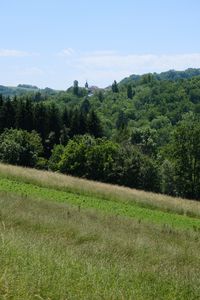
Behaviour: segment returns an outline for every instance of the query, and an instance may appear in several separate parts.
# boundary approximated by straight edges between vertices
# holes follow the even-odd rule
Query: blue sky
[[[0,85],[16,85],[20,83],[30,83],[43,88],[47,86],[59,89],[67,89],[76,78],[82,86],[87,79],[89,84],[104,87],[112,83],[114,79],[119,80],[134,73],[139,74],[147,72],[158,72],[170,69],[182,70],[189,67],[200,67],[200,41],[199,37],[200,19],[200,0],[194,0],[114,0],[75,0],[56,0],[0,0],[0,26],[1,30],[0,47]]]

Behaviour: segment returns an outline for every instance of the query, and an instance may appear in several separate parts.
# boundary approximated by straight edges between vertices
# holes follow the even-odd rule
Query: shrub
[[[36,165],[39,155],[42,154],[43,150],[41,139],[39,135],[35,131],[29,132],[24,130],[10,129],[6,129],[0,136],[0,160],[3,162],[12,164],[32,167]]]

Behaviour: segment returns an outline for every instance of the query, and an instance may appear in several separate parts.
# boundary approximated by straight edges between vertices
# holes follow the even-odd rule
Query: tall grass
[[[61,300],[78,299],[131,299],[135,300],[146,299],[150,300],[161,299],[173,299],[188,300],[199,299],[200,291],[200,266],[199,262],[200,256],[200,238],[198,232],[173,230],[165,226],[148,224],[132,219],[128,219],[117,216],[110,216],[88,210],[80,210],[67,204],[36,200],[28,196],[21,197],[7,193],[0,193],[0,299],[28,300],[37,299]],[[24,169],[24,177],[32,171]],[[33,171],[35,176],[43,173]],[[15,169],[16,173],[22,169]]]
[[[19,167],[8,165],[0,164],[0,176],[11,178],[24,181],[24,182],[31,183],[46,187],[64,190],[87,195],[91,195],[97,197],[105,199],[109,199],[114,201],[118,201],[127,202],[131,204],[132,202],[136,203],[141,206],[156,208],[163,211],[171,211],[175,212],[179,214],[184,214],[193,216],[200,217],[200,202],[178,198],[166,196],[167,195],[157,194],[128,188],[120,186],[91,181],[87,180],[50,172],[26,168]]]
[[[83,209],[88,208],[96,210],[101,211],[107,214],[117,215],[131,218],[135,218],[144,222],[152,223],[165,224],[173,228],[186,229],[200,231],[200,218],[196,218],[177,214],[170,212],[163,212],[157,209],[152,209],[145,207],[141,207],[135,202],[128,203],[117,201],[113,201],[109,199],[104,199],[93,196],[90,196],[82,194],[78,194],[46,187],[42,187],[35,184],[22,182],[11,179],[5,178],[0,178],[0,191],[11,193],[17,195],[24,197],[31,197],[37,199],[50,200],[54,202],[67,203],[79,207],[79,209]]]

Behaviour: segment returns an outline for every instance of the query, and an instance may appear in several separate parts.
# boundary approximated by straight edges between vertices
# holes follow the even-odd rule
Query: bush
[[[63,145],[55,145],[52,151],[52,153],[50,158],[48,162],[48,166],[50,170],[54,171],[58,171],[59,169],[59,164],[61,160],[61,156],[62,156],[64,152],[64,148],[65,149]]]
[[[160,188],[158,170],[152,159],[145,155],[136,147],[130,144],[123,145],[123,146],[103,138],[96,139],[88,135],[83,136],[77,136],[73,139],[69,141],[66,147],[59,145],[55,146],[49,161],[49,167],[53,170],[59,170],[64,173],[70,174],[74,176],[90,178],[89,179],[118,184],[136,188],[144,189],[152,191],[159,191]]]
[[[48,170],[48,160],[42,157],[39,157],[35,166],[37,169],[44,170]]]
[[[24,130],[10,129],[6,129],[0,136],[0,160],[3,162],[18,165],[33,167],[36,165],[39,155],[41,155],[43,151],[42,142],[40,136],[33,130],[31,133]]]
[[[63,153],[61,157],[61,160],[59,164],[59,168],[61,172],[69,174],[80,177],[86,177],[87,171],[87,161],[86,157],[89,150],[95,142],[95,139],[88,135],[83,135],[85,136],[77,136],[70,140],[65,148]]]

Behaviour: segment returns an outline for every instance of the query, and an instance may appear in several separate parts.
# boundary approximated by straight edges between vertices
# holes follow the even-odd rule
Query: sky
[[[86,0],[0,0],[0,85],[15,86],[22,83],[36,85],[41,88],[49,87],[57,89],[66,89],[73,84],[73,80],[78,80],[81,87],[87,80],[90,85],[105,87],[111,84],[115,80],[119,81],[132,74],[143,74],[149,72],[162,72],[170,69],[183,70],[190,67],[200,68],[200,40],[199,36],[200,20],[200,0]]]

